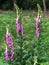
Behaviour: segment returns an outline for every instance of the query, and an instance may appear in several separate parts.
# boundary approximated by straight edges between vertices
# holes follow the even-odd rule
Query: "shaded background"
[[[16,0],[16,4],[21,8],[27,10],[25,9],[30,9],[28,10],[32,9],[33,11],[33,9],[37,9],[37,6],[36,6],[38,2],[43,10],[43,0]],[[0,9],[6,10],[13,9],[13,1],[15,0],[0,0]],[[49,9],[49,0],[45,0],[46,4],[46,8]]]

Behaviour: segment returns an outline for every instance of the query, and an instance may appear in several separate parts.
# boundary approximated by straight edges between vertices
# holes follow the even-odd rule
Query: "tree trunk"
[[[45,0],[43,0],[43,1],[44,13],[46,13],[46,7]]]

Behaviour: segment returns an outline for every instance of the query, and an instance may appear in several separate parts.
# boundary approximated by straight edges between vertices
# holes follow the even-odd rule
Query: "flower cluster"
[[[7,30],[6,35],[6,39],[8,46],[9,44],[10,49],[12,49],[13,43],[12,44],[12,39],[9,32]]]
[[[12,39],[9,32],[8,31],[7,29],[6,36],[6,41],[11,51],[11,56],[9,56],[8,49],[6,46],[6,60],[9,61],[14,59],[14,51],[13,46]]]
[[[36,36],[39,37],[40,36],[39,27],[40,20],[37,16],[36,21]]]
[[[24,36],[24,28],[20,23],[19,17],[17,17],[16,22],[17,28],[16,26],[16,31],[17,35],[21,30],[21,35]]]
[[[7,47],[6,48],[6,60],[9,61],[10,59],[10,58]]]

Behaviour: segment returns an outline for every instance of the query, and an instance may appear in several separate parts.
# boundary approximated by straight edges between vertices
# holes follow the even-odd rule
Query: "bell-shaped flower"
[[[6,41],[10,48],[12,49],[13,43],[12,44],[12,39],[10,34],[7,29],[6,36]]]
[[[6,53],[5,51],[6,55],[5,53],[6,57],[6,60],[9,61],[10,61],[10,55],[9,57],[7,46],[6,48]]]
[[[39,27],[40,19],[38,18],[36,18],[36,36],[39,37],[40,36]]]

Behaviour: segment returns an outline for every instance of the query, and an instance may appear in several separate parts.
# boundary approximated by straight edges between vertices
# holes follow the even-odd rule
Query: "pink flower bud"
[[[12,56],[11,54],[11,60],[15,59],[14,58],[14,50],[12,48],[11,52]]]
[[[6,49],[6,60],[9,61],[10,61],[10,55],[9,57],[7,46]]]
[[[20,23],[20,21],[18,17],[16,20],[17,27],[16,25],[16,32],[17,34],[21,31],[22,36],[24,36],[24,28]]]
[[[12,44],[12,39],[10,35],[10,33],[6,32],[6,39],[7,43],[12,50],[13,42]]]
[[[40,19],[38,18],[36,18],[36,36],[39,37],[40,35],[39,29],[39,25]]]
[[[24,33],[24,28],[21,24],[21,30],[22,36],[26,35]]]
[[[18,25],[17,23],[16,33],[19,33],[20,29],[21,31],[21,27],[20,22]]]
[[[16,23],[16,24],[20,23],[20,21],[18,17],[17,16]]]

